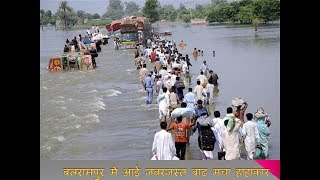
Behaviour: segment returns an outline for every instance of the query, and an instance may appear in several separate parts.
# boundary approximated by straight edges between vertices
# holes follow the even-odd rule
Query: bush
[[[76,25],[72,28],[75,29],[84,29],[91,28],[93,26],[97,26],[101,27],[101,26],[105,27],[105,26],[113,21],[109,20],[101,19],[99,20],[90,20],[87,22],[81,25]]]

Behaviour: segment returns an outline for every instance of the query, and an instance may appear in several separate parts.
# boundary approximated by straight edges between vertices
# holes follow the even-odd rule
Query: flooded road
[[[155,96],[152,107],[145,107],[146,96],[139,84],[138,72],[134,65],[133,50],[114,50],[112,40],[109,38],[109,44],[101,46],[102,50],[96,60],[98,68],[92,71],[82,72],[48,73],[45,69],[48,64],[50,57],[61,54],[66,38],[70,39],[77,35],[85,33],[85,30],[64,32],[55,30],[51,28],[46,28],[40,32],[40,118],[40,159],[109,160],[149,160],[152,156],[151,149],[154,133],[160,130],[158,118],[158,107]],[[190,87],[194,88],[196,78],[203,60],[219,75],[219,92],[215,99],[215,104],[208,107],[212,115],[214,110],[219,110],[223,118],[226,113],[226,108],[230,106],[233,97],[242,97],[248,102],[249,106],[246,112],[254,113],[258,107],[263,107],[272,120],[270,142],[270,159],[280,159],[280,25],[261,27],[256,33],[252,27],[226,26],[208,26],[160,25],[160,31],[170,30],[174,35],[167,37],[179,43],[182,39],[188,46],[180,52],[184,55],[189,54],[192,66],[190,71],[192,76]],[[196,134],[191,137],[190,145],[187,149],[186,159],[201,159]],[[196,62],[192,57],[192,51],[195,47],[204,51],[204,56],[198,58]],[[152,71],[153,67],[147,62],[147,68]],[[213,157],[217,158],[215,152]],[[215,57],[212,56],[215,50]]]

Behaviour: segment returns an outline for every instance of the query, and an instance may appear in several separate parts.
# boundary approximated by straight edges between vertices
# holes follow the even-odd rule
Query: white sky
[[[92,14],[95,13],[102,15],[106,12],[107,7],[109,4],[109,0],[65,0],[68,2],[69,6],[76,10],[84,10],[84,11]],[[194,8],[196,4],[204,4],[209,3],[212,1],[210,0],[157,0],[159,1],[161,5],[172,4],[175,8],[179,7],[180,3],[184,3],[187,8]],[[52,13],[56,13],[58,8],[59,4],[62,0],[40,0],[40,9],[49,10],[51,10]],[[124,3],[125,2],[133,1],[138,4],[141,9],[144,6],[145,0],[120,0]]]

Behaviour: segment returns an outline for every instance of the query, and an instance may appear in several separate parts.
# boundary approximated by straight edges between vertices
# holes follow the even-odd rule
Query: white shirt
[[[205,72],[209,70],[209,69],[207,65],[203,64],[202,65],[200,68],[201,71],[205,74],[207,73]]]
[[[238,159],[240,158],[239,139],[239,128],[241,124],[241,123],[240,119],[236,118],[235,119],[235,126],[229,133],[226,128],[221,134],[222,144],[226,151],[225,159],[228,160],[233,160]],[[231,117],[232,115],[235,116],[233,114],[229,114]]]
[[[161,73],[161,78],[164,79],[165,79],[165,74],[166,76],[167,71],[163,69],[162,68],[159,72],[160,75]]]
[[[151,40],[149,38],[147,41],[148,46],[149,45],[151,44]]]
[[[204,88],[202,92],[203,92],[205,98],[206,97],[207,97],[208,90],[206,89],[208,88]]]
[[[206,76],[204,75],[199,75],[196,79],[200,80],[200,85],[204,85],[203,84],[208,82],[208,80]]]
[[[195,85],[194,92],[195,94],[197,99],[195,100],[197,100],[201,99],[202,101],[203,96],[202,91],[203,93],[203,86],[199,85],[197,85],[196,87]]]
[[[221,134],[226,128],[224,124],[224,123],[223,119],[219,118],[214,118],[212,119],[214,126],[211,128],[215,134],[215,136],[217,140],[219,148],[221,149],[222,142],[221,135]]]
[[[160,53],[159,56],[160,61],[163,62],[165,58],[165,55],[162,53]]]
[[[174,86],[174,84],[176,81],[176,79],[177,75],[173,74],[171,76],[171,86]]]
[[[245,137],[244,141],[247,152],[250,152],[255,151],[256,141],[257,140],[259,139],[259,134],[257,126],[257,123],[253,121],[249,121],[245,122],[242,129],[242,133]]]
[[[188,92],[185,96],[183,100],[183,101],[187,103],[187,108],[190,108],[194,110],[195,109],[196,99],[196,95],[192,92]]]
[[[172,138],[171,133],[169,133],[165,130],[161,129],[163,130],[161,130],[155,134],[153,143],[152,150],[153,154],[156,154],[158,158],[158,160],[172,160],[173,157],[176,153],[176,149]]]

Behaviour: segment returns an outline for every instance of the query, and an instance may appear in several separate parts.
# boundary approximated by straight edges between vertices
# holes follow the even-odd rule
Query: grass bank
[[[111,20],[99,19],[101,20],[91,20],[81,25],[76,25],[71,28],[73,30],[87,29],[92,27],[93,26],[98,26],[101,30],[101,28],[105,28],[106,25],[112,22]]]

